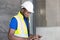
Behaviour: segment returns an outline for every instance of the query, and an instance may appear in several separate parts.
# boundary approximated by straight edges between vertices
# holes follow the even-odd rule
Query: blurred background
[[[30,23],[31,21],[30,26],[30,33],[33,34],[37,34],[42,36],[41,40],[60,40],[60,0],[29,0],[29,1],[33,2],[34,6],[34,14],[31,14],[30,19]],[[17,13],[20,9],[21,4],[26,1],[28,0],[1,0],[0,1],[0,40],[8,40],[7,34],[8,32],[9,27],[9,23],[12,17],[17,14]]]

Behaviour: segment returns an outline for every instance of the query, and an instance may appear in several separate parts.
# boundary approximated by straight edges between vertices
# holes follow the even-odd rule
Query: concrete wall
[[[36,27],[37,26],[48,26],[46,27],[51,26],[49,27],[54,26],[60,26],[60,0],[35,0],[32,2],[36,2],[34,3],[35,5],[34,4],[35,9],[35,13],[33,17],[34,17],[33,20],[35,21],[33,21]]]
[[[51,26],[49,27],[54,26],[60,26],[60,0],[46,0],[46,16],[47,22],[47,26]]]
[[[47,22],[46,24],[46,0],[35,0],[33,1],[34,3],[34,9],[33,20],[34,20],[33,23],[35,26],[43,26],[41,27],[46,26]]]
[[[46,0],[46,17],[47,23],[47,27],[38,26],[40,27],[36,26],[36,34],[38,34],[42,36],[41,40],[60,40],[60,0]]]
[[[12,16],[18,13],[15,13],[19,10],[20,2],[19,0],[0,0],[0,33],[2,31],[3,32],[7,32],[8,30],[7,31],[9,23],[9,22]]]
[[[18,13],[16,12],[19,10],[20,4],[20,0],[0,0],[0,40],[8,40],[7,34],[9,27],[9,22],[12,17],[13,16]]]
[[[41,40],[60,40],[60,27],[37,27],[36,30],[36,34],[38,34],[42,36]]]

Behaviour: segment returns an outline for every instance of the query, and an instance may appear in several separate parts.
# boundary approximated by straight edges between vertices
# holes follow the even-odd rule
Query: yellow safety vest
[[[19,12],[18,13],[16,16],[13,16],[17,19],[18,23],[17,29],[14,34],[16,36],[21,37],[28,38],[28,32],[27,27],[22,14]]]

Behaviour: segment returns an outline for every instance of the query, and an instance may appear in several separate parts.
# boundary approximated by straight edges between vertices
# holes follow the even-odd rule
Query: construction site
[[[12,17],[17,14],[18,11],[20,10],[21,4],[25,2],[26,1],[31,1],[33,3],[34,7],[34,13],[30,15],[30,33],[34,35],[36,35],[37,34],[42,36],[40,40],[60,40],[60,0],[0,0],[0,40],[8,40],[8,33],[9,27],[9,23]]]

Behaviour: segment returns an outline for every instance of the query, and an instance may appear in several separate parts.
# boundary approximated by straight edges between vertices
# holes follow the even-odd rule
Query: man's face
[[[31,13],[32,12],[29,12],[25,9],[24,8],[24,12],[23,12],[25,17],[29,17]]]

